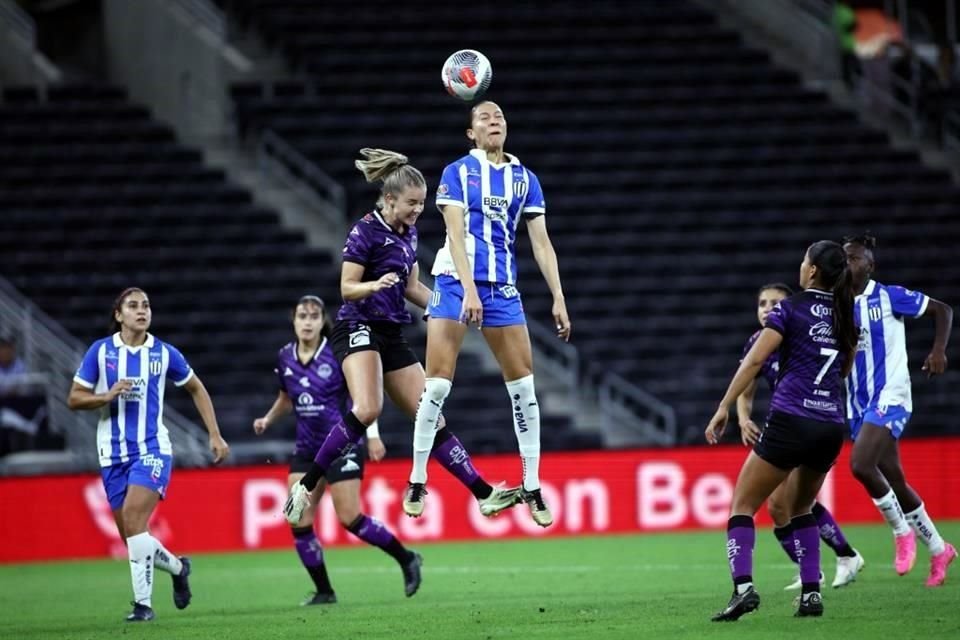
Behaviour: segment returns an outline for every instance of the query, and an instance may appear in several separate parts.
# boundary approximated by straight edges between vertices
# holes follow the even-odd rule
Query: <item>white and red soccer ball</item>
[[[464,49],[451,54],[444,63],[442,70],[442,78],[444,86],[450,95],[465,101],[472,101],[481,97],[489,87],[492,81],[492,65],[485,55],[478,51],[469,49]]]

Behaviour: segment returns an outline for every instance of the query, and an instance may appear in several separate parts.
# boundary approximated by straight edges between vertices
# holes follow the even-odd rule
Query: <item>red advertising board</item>
[[[424,516],[415,520],[402,515],[400,503],[410,465],[407,459],[368,464],[361,494],[367,513],[385,522],[402,539],[410,542],[658,531],[721,527],[726,523],[734,482],[747,450],[741,447],[729,447],[552,453],[545,455],[540,466],[544,493],[556,520],[546,531],[535,525],[523,505],[492,520],[481,516],[471,495],[438,465],[431,462],[430,492]],[[155,514],[150,527],[156,536],[176,552],[231,551],[289,547],[291,534],[279,510],[287,494],[285,466],[256,466],[198,470],[175,470],[168,495]],[[0,478],[0,563],[85,557],[126,556],[97,475]],[[960,437],[902,442],[902,457],[908,476],[934,518],[960,518],[960,502],[950,498],[960,494]],[[820,495],[841,523],[881,521],[878,512],[850,472],[848,445]],[[475,463],[489,481],[517,481],[521,470],[517,456],[477,456]],[[354,544],[354,538],[340,527],[328,498],[324,497],[315,525],[324,544]],[[64,525],[69,533],[69,544],[64,544]],[[763,513],[759,522],[769,522]]]

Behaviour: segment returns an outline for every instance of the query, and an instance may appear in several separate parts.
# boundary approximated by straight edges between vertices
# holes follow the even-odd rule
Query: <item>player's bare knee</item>
[[[785,526],[790,520],[792,515],[787,505],[780,500],[770,499],[768,502],[768,511],[773,521],[776,526]]]

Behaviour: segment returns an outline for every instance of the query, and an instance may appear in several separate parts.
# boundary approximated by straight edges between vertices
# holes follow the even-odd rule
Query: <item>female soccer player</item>
[[[355,163],[369,182],[382,181],[381,196],[374,211],[364,216],[349,232],[343,254],[341,289],[344,303],[339,310],[331,340],[335,354],[340,361],[353,407],[329,432],[304,477],[293,487],[283,510],[290,523],[299,522],[313,490],[345,446],[351,446],[381,414],[384,389],[395,404],[412,419],[425,382],[423,369],[403,335],[402,326],[412,321],[405,299],[424,309],[432,292],[419,281],[419,268],[416,260],[417,238],[415,223],[423,209],[427,189],[422,175],[402,154],[376,149],[362,149],[361,154],[366,158]],[[516,504],[519,489],[503,489],[492,487],[477,473],[465,448],[440,419],[433,455],[474,494],[484,515],[491,516]]]
[[[864,566],[863,558],[848,542],[829,510],[817,501],[811,509],[817,521],[820,537],[837,555],[836,573],[831,587],[838,588],[853,582]],[[737,399],[736,406],[743,444],[751,446],[755,445],[761,430],[753,421],[751,415],[758,379],[762,376],[771,390],[775,389],[779,370],[779,354],[775,352],[766,360],[757,376]],[[781,546],[793,563],[798,564],[791,520],[790,506],[792,497],[789,491],[792,485],[789,481],[777,487],[768,499],[768,509],[775,526],[774,533]],[[782,300],[794,294],[788,285],[781,283],[762,285],[758,292],[757,316],[762,329],[770,311]],[[743,351],[744,358],[761,333],[760,329],[748,339]],[[784,590],[800,590],[801,580],[799,574],[795,581]]]
[[[445,245],[439,250],[432,272],[437,281],[430,301],[426,358],[426,383],[415,419],[413,455],[413,466],[404,500],[404,511],[415,518],[423,512],[428,459],[443,403],[451,391],[456,362],[469,323],[477,323],[501,368],[511,404],[515,431],[523,464],[522,500],[527,503],[535,523],[546,528],[554,520],[541,495],[539,476],[540,446],[540,414],[535,394],[531,347],[517,283],[515,247],[516,230],[521,217],[525,218],[537,263],[553,295],[552,312],[558,337],[569,341],[571,329],[559,275],[556,255],[546,229],[544,197],[537,176],[504,150],[508,124],[499,105],[486,100],[473,107],[467,135],[475,147],[468,155],[445,167],[435,201],[441,210],[447,230]]]
[[[279,388],[276,400],[268,412],[253,422],[254,432],[259,436],[279,418],[294,410],[296,414],[296,442],[288,476],[288,488],[300,480],[309,468],[329,429],[341,419],[347,399],[345,381],[329,341],[332,325],[322,300],[318,296],[306,295],[299,299],[292,313],[295,341],[286,345],[279,351],[275,371]],[[315,534],[313,524],[317,504],[322,496],[325,483],[322,479],[310,496],[310,502],[304,511],[300,521],[291,527],[296,550],[301,561],[317,588],[305,605],[336,603],[336,596],[329,581],[321,545]],[[347,503],[359,505],[359,496],[360,474],[356,472],[356,477],[331,486],[335,508]],[[386,450],[374,422],[367,430],[367,448],[371,459],[377,461],[383,458]],[[353,525],[359,513],[341,514],[342,509],[337,513],[347,530],[358,531],[363,528],[363,521]],[[358,456],[357,462],[362,464],[362,456]]]
[[[125,539],[128,550],[134,595],[133,609],[126,619],[129,623],[155,619],[151,603],[154,567],[172,574],[175,607],[182,610],[190,603],[191,595],[188,579],[191,571],[190,559],[176,557],[149,533],[147,523],[159,500],[165,496],[172,470],[172,449],[167,429],[162,421],[165,384],[168,378],[177,386],[183,386],[192,397],[209,435],[209,445],[216,464],[227,457],[230,449],[220,434],[212,402],[203,384],[177,349],[148,333],[152,317],[149,299],[143,290],[133,287],[123,291],[114,302],[112,313],[113,335],[97,341],[88,349],[76,374],[67,401],[71,410],[100,410],[97,440],[103,483],[121,538]]]
[[[809,246],[800,268],[800,283],[805,291],[782,301],[768,314],[764,328],[742,362],[705,433],[708,443],[717,443],[727,423],[730,405],[741,395],[773,352],[779,349],[782,368],[773,395],[766,425],[740,472],[733,494],[727,537],[727,552],[734,584],[733,596],[725,609],[713,617],[714,621],[735,620],[759,607],[760,598],[753,586],[752,561],[755,540],[754,515],[762,503],[792,472],[796,474],[793,486],[792,522],[803,590],[796,616],[822,616],[823,609],[820,587],[820,560],[818,527],[810,508],[825,477],[841,450],[845,428],[842,402],[843,378],[850,369],[857,344],[857,331],[853,319],[853,284],[842,246],[832,241],[821,241]]]
[[[911,386],[905,340],[904,317],[933,316],[935,321],[935,340],[922,368],[929,376],[943,374],[947,365],[946,349],[951,332],[953,313],[951,307],[922,293],[895,286],[883,285],[873,280],[875,239],[868,235],[845,238],[845,247],[856,290],[855,316],[860,332],[859,348],[854,361],[852,374],[847,380],[847,410],[854,444],[851,457],[852,472],[864,487],[893,530],[896,550],[895,567],[898,574],[904,575],[912,569],[916,555],[916,535],[920,537],[931,553],[930,572],[925,585],[931,587],[940,586],[945,582],[948,567],[958,555],[954,546],[944,541],[926,510],[920,497],[906,481],[899,455],[898,442],[912,414]]]

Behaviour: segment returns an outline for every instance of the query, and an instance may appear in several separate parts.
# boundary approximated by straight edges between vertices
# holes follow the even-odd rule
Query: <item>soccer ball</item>
[[[492,79],[492,67],[486,56],[478,51],[469,49],[464,49],[451,54],[444,63],[442,70],[442,78],[444,86],[449,94],[462,100],[469,101],[475,100],[482,96],[490,86]]]

